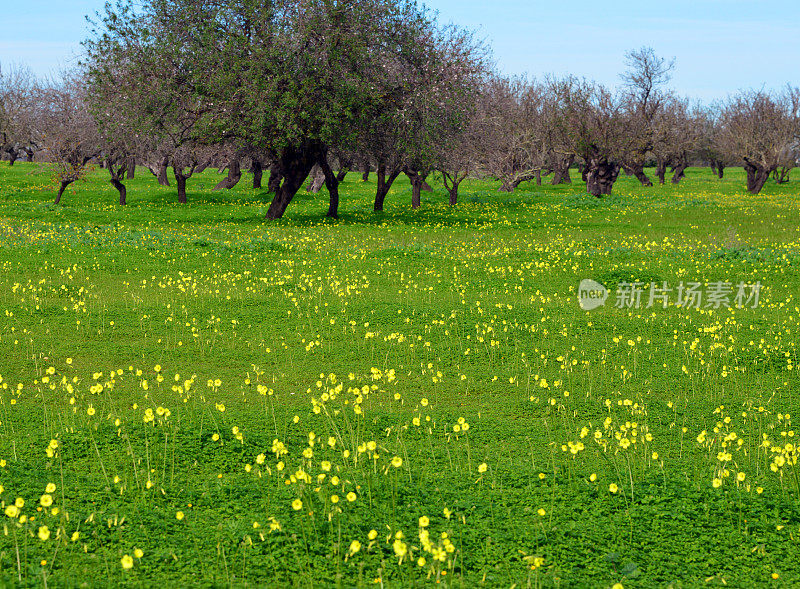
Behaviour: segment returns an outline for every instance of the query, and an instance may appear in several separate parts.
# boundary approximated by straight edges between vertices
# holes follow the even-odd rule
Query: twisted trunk
[[[685,177],[685,170],[688,166],[688,160],[683,156],[673,168],[673,176],[671,182],[676,185],[679,184],[681,179]]]
[[[326,217],[338,218],[338,212],[339,198],[338,187],[339,183],[338,176],[334,174],[328,163],[326,154],[323,152],[318,162],[318,164],[323,174],[326,187],[329,193],[329,208]]]
[[[630,166],[631,171],[635,177],[639,180],[642,186],[648,187],[653,186],[652,182],[649,178],[644,172],[644,166],[640,162]]]
[[[308,176],[313,166],[319,160],[320,146],[308,146],[296,147],[292,146],[283,149],[278,159],[277,165],[283,180],[275,191],[275,195],[266,214],[266,219],[277,219],[282,217],[289,204]]]
[[[277,163],[271,163],[269,168],[270,176],[268,181],[267,190],[270,193],[276,193],[280,185],[282,180],[282,176]]]
[[[553,167],[553,177],[551,181],[551,185],[566,184],[570,184],[572,183],[569,170],[574,161],[574,156],[569,156],[565,159],[558,158]]]
[[[374,212],[383,212],[384,202],[385,198],[393,183],[402,171],[399,166],[393,168],[387,172],[387,166],[383,163],[379,163],[377,169],[377,182],[376,195],[374,203]]]
[[[744,158],[745,162],[744,168],[747,175],[747,189],[751,194],[756,195],[759,193],[768,179],[772,169],[765,167],[758,163],[752,161],[747,158]]]
[[[73,181],[71,180],[62,180],[60,183],[59,189],[57,193],[57,196],[54,202],[54,205],[59,205],[62,196],[65,190]]]
[[[220,181],[213,189],[215,191],[226,189],[232,189],[240,180],[242,176],[239,157],[234,157],[229,163],[227,176]]]
[[[598,197],[611,194],[613,186],[619,175],[620,169],[618,165],[604,157],[595,156],[589,159],[587,170],[587,191],[594,196]]]
[[[412,209],[418,209],[421,205],[421,195],[427,174],[423,174],[415,170],[409,168],[405,168],[404,172],[410,180],[412,188]]]

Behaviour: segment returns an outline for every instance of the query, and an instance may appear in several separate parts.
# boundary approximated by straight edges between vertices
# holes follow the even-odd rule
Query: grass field
[[[188,206],[141,168],[128,186],[129,204],[122,209],[102,169],[64,195],[63,206],[53,208],[54,188],[44,165],[0,163],[0,450],[0,583],[30,586],[298,586],[613,587],[797,586],[800,582],[800,491],[794,423],[800,419],[800,381],[797,374],[800,315],[800,183],[768,184],[762,196],[745,195],[742,171],[730,170],[722,182],[705,170],[691,169],[683,184],[645,189],[627,177],[602,201],[586,195],[580,183],[558,187],[526,185],[513,194],[499,193],[496,182],[466,181],[454,209],[439,186],[412,212],[408,182],[398,181],[381,216],[371,212],[375,184],[350,173],[342,186],[341,219],[325,220],[327,193],[299,193],[280,222],[263,221],[270,196],[242,185],[225,194],[210,191],[220,176],[213,170],[190,180]],[[730,308],[646,307],[650,283],[731,282]],[[578,307],[578,283],[589,277],[612,290],[607,305],[589,312]],[[618,282],[645,282],[641,308],[615,308]],[[763,285],[757,305],[738,309],[733,298],[739,283]]]

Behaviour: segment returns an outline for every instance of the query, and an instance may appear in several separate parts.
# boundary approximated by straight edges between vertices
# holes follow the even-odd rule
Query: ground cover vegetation
[[[797,363],[799,229],[795,183],[769,183],[758,198],[744,193],[741,169],[720,179],[705,169],[688,168],[683,183],[643,190],[634,176],[620,180],[613,196],[598,200],[574,186],[522,186],[512,194],[497,193],[495,181],[466,180],[463,201],[455,208],[440,181],[418,211],[404,205],[412,183],[400,180],[391,188],[384,213],[373,213],[376,177],[346,179],[339,220],[324,217],[325,196],[302,190],[290,214],[276,222],[263,222],[272,195],[243,183],[224,193],[212,190],[222,175],[209,169],[195,177],[185,206],[152,175],[136,175],[127,207],[121,208],[103,170],[94,168],[53,206],[54,181],[47,163],[0,167],[0,344],[0,508],[0,573],[5,583],[27,585],[147,585],[164,583],[246,586],[411,586],[438,582],[447,586],[788,586],[798,582]],[[581,278],[592,278],[612,288],[619,282],[742,281],[764,285],[756,308],[615,307],[612,303],[590,312],[580,310],[576,291]]]
[[[780,91],[744,91],[713,104],[695,104],[669,90],[674,63],[645,47],[629,52],[617,88],[570,76],[535,79],[498,75],[486,45],[410,1],[122,0],[98,14],[80,66],[56,80],[39,80],[22,65],[0,69],[0,507],[0,580],[8,585],[395,586],[635,587],[790,586],[800,583],[800,487],[796,448],[800,235],[796,181],[800,94],[791,84]],[[587,312],[579,303],[584,278],[609,289],[606,304]]]

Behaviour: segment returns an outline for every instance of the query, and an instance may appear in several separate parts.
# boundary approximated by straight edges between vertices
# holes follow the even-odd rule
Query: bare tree
[[[36,152],[42,148],[42,137],[39,108],[41,85],[29,68],[19,65],[8,68],[4,71],[0,66],[0,157],[7,157],[11,166],[24,154],[29,161],[33,161]]]
[[[752,194],[758,194],[770,176],[781,164],[787,152],[792,150],[798,137],[797,119],[793,107],[791,96],[788,92],[773,94],[762,91],[749,91],[740,93],[729,99],[722,109],[720,116],[719,146],[730,158],[738,158],[743,162],[747,177],[747,189]]]
[[[42,129],[45,137],[44,148],[46,157],[52,164],[53,174],[60,186],[54,204],[59,204],[66,188],[73,183],[85,177],[89,161],[100,156],[102,149],[95,121],[91,114],[87,103],[83,85],[76,76],[67,76],[56,85],[43,89],[39,96]]]
[[[644,172],[646,157],[653,149],[659,116],[669,98],[669,94],[661,90],[670,80],[675,61],[659,57],[651,47],[643,47],[637,50],[627,52],[625,58],[627,69],[621,76],[625,95],[624,107],[627,120],[628,133],[631,137],[629,151],[625,154],[624,165],[633,173],[643,186],[651,186],[652,182]]]
[[[553,90],[557,97],[557,113],[554,117],[553,130],[556,151],[563,154],[570,154],[583,160],[584,174],[588,192],[595,196],[609,195],[617,179],[626,154],[630,153],[632,143],[635,139],[628,132],[628,123],[624,109],[624,98],[597,84],[571,77],[553,82]]]

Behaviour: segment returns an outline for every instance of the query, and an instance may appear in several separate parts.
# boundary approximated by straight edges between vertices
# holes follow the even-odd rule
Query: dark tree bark
[[[22,149],[25,152],[27,159],[28,162],[33,162],[34,160],[35,153],[33,149],[29,147],[26,147]]]
[[[227,176],[220,181],[213,189],[216,191],[226,189],[231,189],[236,186],[241,179],[242,175],[241,170],[241,165],[238,156],[235,156],[229,163]]]
[[[688,159],[684,156],[679,160],[673,168],[673,176],[671,182],[676,185],[679,184],[681,179],[685,177],[685,170],[688,166]]]
[[[71,180],[61,180],[59,188],[56,198],[53,205],[59,205],[62,196],[65,190],[73,181]]]
[[[644,173],[644,166],[641,164],[636,164],[632,166],[631,165],[630,169],[632,173],[640,182],[642,186],[648,187],[653,186],[653,184],[649,177]]]
[[[745,163],[744,168],[747,175],[747,189],[752,195],[758,195],[768,179],[772,169],[766,168],[745,158]]]
[[[16,149],[9,147],[9,148],[5,149],[9,156],[9,166],[13,166],[16,160],[18,159],[19,153]]]
[[[553,177],[551,181],[551,185],[566,184],[571,184],[572,182],[570,175],[570,167],[574,161],[574,156],[570,156],[566,159],[556,158],[553,168]]]
[[[262,162],[254,158],[252,161],[251,171],[253,174],[253,189],[262,189],[263,167]]]
[[[324,152],[317,163],[322,171],[326,187],[329,193],[329,208],[326,217],[338,218],[339,193],[338,188],[339,183],[338,176],[333,173],[328,163],[326,154]]]
[[[126,166],[127,168],[127,179],[130,180],[135,179],[136,157],[132,156],[128,158]]]
[[[617,180],[620,170],[619,166],[603,157],[592,157],[587,167],[587,191],[594,196],[599,197],[603,195],[610,195],[615,181]]]
[[[110,158],[104,159],[105,166],[109,172],[110,176],[110,182],[119,193],[119,205],[125,205],[127,192],[126,187],[122,181],[125,177],[130,159],[126,157],[124,158],[116,159]]]
[[[268,181],[267,190],[270,193],[276,193],[281,183],[282,179],[282,175],[279,168],[276,162],[271,163],[269,168],[270,176]]]
[[[710,164],[712,170],[719,179],[723,179],[724,172],[725,166],[723,162],[719,160],[711,159]]]
[[[119,204],[124,206],[126,203],[126,193],[127,195],[126,187],[123,183],[116,179],[112,178],[110,182],[119,193]]]
[[[659,184],[664,185],[665,183],[665,179],[667,168],[667,161],[662,159],[658,159],[656,169],[656,175],[659,181]]]
[[[403,172],[408,176],[411,183],[412,189],[412,209],[418,209],[421,205],[421,192],[425,184],[425,179],[427,175],[406,167]]]
[[[348,169],[340,169],[338,173],[336,174],[336,178],[337,182],[341,183],[345,181],[344,180],[346,176],[349,171]]]
[[[176,181],[178,193],[178,199],[179,203],[184,204],[188,203],[186,189],[187,176],[186,176],[181,172],[174,168],[174,173]]]
[[[783,184],[789,182],[790,177],[790,173],[792,168],[788,166],[781,166],[773,171],[773,177],[777,184]]]
[[[542,184],[542,173],[541,169],[537,169],[534,171],[534,175],[536,182],[537,186],[541,186]]]
[[[277,162],[282,178],[280,185],[277,189],[266,215],[266,219],[277,219],[282,217],[289,204],[308,176],[313,166],[319,158],[320,148],[316,146],[305,146],[300,148],[288,147],[283,149]]]
[[[442,175],[444,184],[449,196],[449,205],[454,207],[457,203],[459,184],[465,179],[469,172],[455,173],[451,175],[449,172],[442,171]]]
[[[376,195],[374,203],[374,212],[383,212],[385,198],[388,193],[393,183],[402,171],[400,167],[397,166],[389,170],[387,176],[387,168],[385,164],[381,162],[377,168],[377,184]]]
[[[369,180],[370,168],[371,168],[369,162],[365,160],[362,165],[361,169],[362,175],[362,182],[366,182]]]

